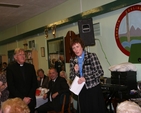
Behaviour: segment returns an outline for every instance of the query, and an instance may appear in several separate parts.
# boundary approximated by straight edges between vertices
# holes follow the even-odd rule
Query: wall
[[[108,3],[112,2],[114,0],[103,0],[99,1],[95,0],[89,0],[89,3],[84,0],[68,0],[68,1],[52,9],[34,17],[11,28],[8,29],[0,33],[0,40],[6,39],[10,37],[15,36],[34,29],[44,26],[53,22],[61,20],[88,10],[102,5]],[[122,12],[125,8],[118,10],[100,15],[100,16],[93,17],[93,23],[95,23],[99,22],[100,24],[101,35],[96,37],[96,45],[91,47],[86,48],[91,52],[95,52],[98,56],[103,68],[105,73],[104,76],[109,77],[110,77],[110,72],[108,69],[110,65],[113,65],[125,62],[129,61],[128,60],[128,56],[124,55],[119,49],[117,46],[115,39],[114,32],[116,22],[118,18]],[[52,36],[51,31],[49,31],[49,35],[47,40],[42,32],[41,34],[38,33],[33,37],[25,37],[26,41],[35,40],[36,49],[40,52],[38,52],[39,64],[39,68],[43,68],[46,72],[48,70],[47,49],[46,43],[48,39],[53,39],[53,34]],[[59,28],[57,28],[56,37],[65,36],[68,31],[71,30],[78,34],[78,28],[77,23],[73,23]],[[13,49],[17,47],[23,47],[23,41],[25,40],[16,40],[15,42],[0,46],[0,54],[7,54],[7,51]],[[40,50],[41,47],[45,47],[45,57],[41,57]],[[141,79],[140,74],[141,73],[139,69],[138,72],[137,79],[139,80]],[[69,73],[69,64],[66,64],[66,68],[68,73]],[[137,66],[138,70],[140,66],[140,65],[134,64]],[[63,11],[62,13],[62,9],[63,7]]]

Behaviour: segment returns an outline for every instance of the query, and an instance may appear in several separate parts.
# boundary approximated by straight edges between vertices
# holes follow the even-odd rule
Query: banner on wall
[[[117,45],[122,52],[126,55],[129,56],[130,54],[130,49],[132,44],[134,44],[141,43],[141,18],[140,20],[141,14],[141,5],[134,5],[130,7],[126,9],[125,9],[119,17],[116,23],[115,30],[115,38]]]

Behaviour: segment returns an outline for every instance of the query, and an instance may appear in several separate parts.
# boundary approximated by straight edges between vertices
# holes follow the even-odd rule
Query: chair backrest
[[[67,113],[70,113],[71,100],[71,96],[70,93],[64,93],[66,94],[62,94],[60,99],[61,105],[62,103],[61,113],[63,113],[67,111]]]
[[[66,95],[63,95],[63,101],[61,111],[61,113],[64,113],[66,100]]]
[[[47,113],[71,113],[70,109],[71,105],[71,97],[70,93],[65,93],[61,95],[60,99],[60,103],[62,107],[61,106],[61,111],[60,112],[50,111]]]

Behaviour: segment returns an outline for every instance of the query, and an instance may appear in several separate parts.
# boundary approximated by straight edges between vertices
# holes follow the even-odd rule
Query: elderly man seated
[[[59,77],[56,69],[54,68],[50,68],[49,71],[49,77],[51,80],[49,82],[49,87],[48,85],[49,90],[46,94],[45,93],[43,97],[44,99],[48,98],[48,102],[44,104],[37,109],[38,113],[48,113],[46,112],[51,111],[53,110],[57,112],[59,112],[61,109],[60,99],[62,94],[67,93],[69,93],[69,87],[65,78],[61,77]]]

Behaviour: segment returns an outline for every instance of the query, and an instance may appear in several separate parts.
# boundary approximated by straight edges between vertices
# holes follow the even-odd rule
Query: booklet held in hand
[[[70,91],[77,95],[79,95],[79,94],[85,83],[84,81],[82,84],[78,84],[78,80],[79,78],[80,77],[76,76],[72,83],[70,87]]]

